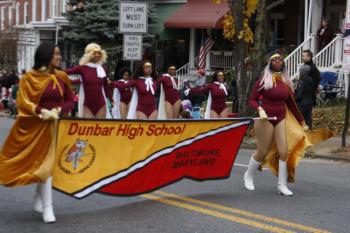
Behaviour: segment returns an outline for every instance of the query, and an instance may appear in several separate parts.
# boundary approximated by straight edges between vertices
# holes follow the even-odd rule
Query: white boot
[[[34,211],[40,213],[42,213],[43,209],[43,205],[42,198],[40,192],[40,185],[38,184],[35,191],[34,198]]]
[[[292,191],[288,189],[287,184],[287,176],[288,178],[287,170],[287,166],[285,161],[283,161],[279,160],[279,169],[278,180],[278,184],[277,189],[278,187],[278,191],[281,195],[288,196],[292,196],[293,194],[293,192]]]
[[[254,191],[255,190],[254,181],[254,176],[259,167],[261,163],[256,161],[254,158],[254,156],[253,154],[249,162],[248,168],[244,175],[244,185],[246,189],[250,191]]]
[[[43,203],[42,214],[43,212],[43,221],[46,223],[52,223],[56,221],[56,220],[53,209],[52,202],[52,177],[49,177],[45,183],[41,184],[39,184],[40,186],[40,190]]]

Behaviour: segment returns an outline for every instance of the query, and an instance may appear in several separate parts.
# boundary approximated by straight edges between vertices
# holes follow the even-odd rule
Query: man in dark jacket
[[[320,73],[319,71],[313,62],[312,57],[313,59],[313,53],[309,50],[305,50],[303,53],[303,59],[304,65],[300,67],[299,74],[299,79],[297,88],[296,93],[296,101],[298,105],[300,110],[304,117],[306,125],[311,129],[312,127],[312,112],[313,108],[316,104],[316,96],[318,88],[320,81]]]

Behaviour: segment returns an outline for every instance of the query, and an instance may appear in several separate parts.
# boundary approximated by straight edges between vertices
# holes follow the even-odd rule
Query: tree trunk
[[[260,77],[262,71],[263,71],[265,63],[265,59],[267,51],[266,50],[266,17],[266,0],[260,0],[257,8],[257,12],[255,24],[256,27],[255,32],[255,38],[254,51],[252,55],[253,70],[252,74],[254,80]]]
[[[348,91],[347,95],[346,108],[345,117],[344,126],[342,134],[342,147],[346,147],[346,140],[348,132],[349,123],[349,119],[350,103],[350,82],[348,85]],[[349,79],[350,74],[348,74],[347,77]]]
[[[237,79],[238,91],[239,110],[242,114],[246,114],[248,110],[247,105],[246,91],[247,87],[247,76],[245,63],[245,59],[247,56],[247,43],[242,39],[238,39],[239,34],[244,28],[244,20],[245,0],[231,0],[229,5],[233,16],[235,25],[236,33],[234,40],[233,52],[234,54],[234,74]]]

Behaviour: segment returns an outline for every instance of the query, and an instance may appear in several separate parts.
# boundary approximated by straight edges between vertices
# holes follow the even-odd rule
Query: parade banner
[[[184,178],[188,178],[200,181],[215,179],[221,179],[229,177],[236,156],[247,129],[251,123],[251,119],[245,119],[185,121],[181,120],[173,121],[124,121],[102,120],[64,119],[59,121],[57,132],[56,160],[53,171],[54,187],[58,190],[79,199],[86,197],[95,192],[119,196],[129,196],[143,194],[171,184]]]

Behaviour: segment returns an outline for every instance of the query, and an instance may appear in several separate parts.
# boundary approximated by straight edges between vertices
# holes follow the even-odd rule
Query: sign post
[[[350,36],[348,32],[349,32],[350,28],[350,0],[347,0],[346,14],[345,19],[345,26],[344,24],[345,29],[345,33],[346,37],[344,38],[343,55],[343,65],[344,75],[346,75],[347,81],[346,79],[347,87],[347,95],[346,108],[344,125],[342,135],[342,147],[346,147],[346,140],[348,132],[349,125],[349,121],[350,115],[349,117],[350,105]]]
[[[130,2],[124,1],[120,2],[119,9],[120,14],[119,17],[119,32],[124,34],[123,41],[123,59],[131,61],[131,70],[133,70],[133,61],[138,60],[142,60],[142,41],[143,39],[142,34],[146,34],[148,31],[148,4],[140,2]]]

